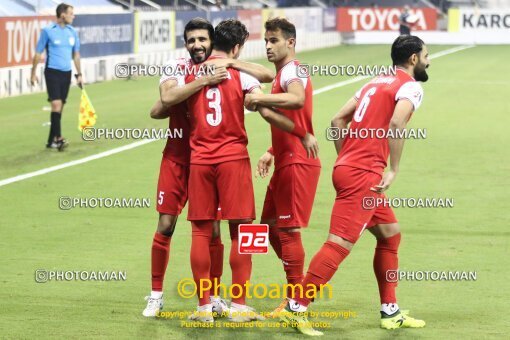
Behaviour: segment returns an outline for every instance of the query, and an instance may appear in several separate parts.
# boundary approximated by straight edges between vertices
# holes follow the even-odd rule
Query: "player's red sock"
[[[279,234],[279,228],[278,228],[274,226],[273,227],[269,227],[269,240],[271,245],[280,260],[282,257],[282,247]]]
[[[203,251],[208,249],[211,242],[213,230],[213,221],[192,221],[192,237],[190,257],[191,266],[195,283],[196,283],[197,287],[201,287],[200,282],[201,279],[209,279],[211,261],[209,251]],[[210,291],[205,291],[201,292],[200,289],[197,293],[199,300],[199,307],[210,303]]]
[[[223,271],[224,246],[221,241],[221,236],[217,236],[219,237],[213,238],[209,246],[210,257],[211,259],[210,278],[212,282],[212,286],[211,293],[213,295],[219,295],[220,293],[218,289]]]
[[[163,291],[163,282],[169,258],[170,247],[171,237],[166,236],[157,232],[154,235],[152,244],[151,257],[151,264],[152,286],[152,291]]]
[[[306,292],[310,285],[314,285],[318,293],[320,287],[330,281],[337,270],[339,265],[349,254],[350,251],[336,243],[327,240],[313,258],[311,262],[306,276],[302,283],[304,292]],[[305,296],[293,299],[303,306],[308,306],[312,298]]]
[[[247,281],[250,280],[252,268],[252,258],[251,254],[239,254],[238,245],[238,223],[229,223],[230,234],[232,242],[231,243],[230,259],[229,260],[232,272],[232,285],[237,284],[232,290],[232,302],[238,304],[245,305],[246,303],[245,299],[246,293],[244,286]],[[249,224],[245,222],[244,224]]]
[[[402,235],[399,233],[391,237],[384,239],[377,240],[377,245],[375,249],[373,264],[375,274],[378,282],[381,304],[386,303],[396,303],[396,296],[395,292],[398,282],[389,282],[387,278],[387,271],[398,271],[398,249]]]
[[[287,283],[294,285],[300,283],[303,279],[303,275],[305,254],[301,238],[301,232],[287,232],[280,229],[279,235],[281,243],[282,254],[281,258],[284,265],[284,269],[286,273]],[[293,297],[294,293],[289,286],[287,289],[287,296]]]

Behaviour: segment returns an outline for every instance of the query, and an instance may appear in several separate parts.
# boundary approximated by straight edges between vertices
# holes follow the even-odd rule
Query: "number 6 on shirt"
[[[371,96],[376,93],[376,88],[374,87],[369,90],[366,93],[361,101],[359,106],[357,110],[355,112],[353,118],[356,122],[361,122],[365,114],[367,109],[370,102],[370,96]]]

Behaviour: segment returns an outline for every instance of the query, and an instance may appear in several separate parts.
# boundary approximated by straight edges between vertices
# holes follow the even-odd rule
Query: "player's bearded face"
[[[196,64],[203,62],[210,56],[212,49],[212,45],[211,40],[209,37],[208,31],[204,29],[200,29],[186,32],[186,47],[189,53],[192,60]]]
[[[426,82],[428,79],[428,75],[426,71],[426,70],[429,66],[428,55],[428,51],[424,48],[420,54],[419,55],[419,60],[417,64],[414,69],[414,76],[415,80],[423,82]]]

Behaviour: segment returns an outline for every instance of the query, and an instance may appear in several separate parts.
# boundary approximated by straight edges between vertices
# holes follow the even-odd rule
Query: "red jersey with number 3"
[[[189,144],[190,130],[189,115],[188,115],[186,103],[182,102],[173,106],[169,109],[170,113],[169,122],[169,128],[173,137],[174,138],[168,138],[163,153],[163,157],[167,158],[177,163],[189,166],[191,149]],[[191,63],[190,59],[180,58],[181,59],[171,60],[166,63],[167,69],[175,71],[178,66],[185,70],[187,65]],[[181,73],[175,72],[172,74],[164,74],[160,79],[160,85],[170,80],[176,80],[178,86],[184,85],[184,79]],[[182,130],[182,138],[178,135]]]
[[[294,122],[294,124],[303,128],[309,133],[313,135],[314,133],[312,122],[313,102],[313,90],[310,78],[304,68],[300,67],[299,60],[292,60],[279,70],[273,83],[271,94],[287,93],[289,85],[294,82],[301,82],[305,90],[305,99],[304,106],[299,109],[284,109],[278,108],[278,110]],[[320,160],[312,157],[308,158],[307,153],[302,144],[300,138],[271,125],[272,141],[272,146],[275,163],[275,169],[291,164],[305,164],[315,166],[320,166]]]
[[[388,130],[390,121],[393,115],[397,102],[402,99],[408,99],[413,105],[416,111],[420,105],[423,97],[423,90],[420,84],[413,79],[410,75],[398,68],[395,76],[379,76],[366,84],[355,94],[355,98],[358,102],[349,129],[354,131],[364,129],[364,133],[358,133],[357,137],[351,133],[346,136],[336,162],[334,166],[345,165],[382,174],[386,168],[389,151],[388,139],[379,137],[374,133],[369,132],[378,129]],[[359,136],[367,136],[367,138],[359,138]]]
[[[188,98],[187,104],[190,115],[191,131],[190,139],[191,153],[191,164],[216,164],[229,161],[249,158],[247,147],[248,141],[244,123],[244,95],[255,88],[260,87],[260,83],[254,77],[234,69],[228,68],[229,77],[217,85],[207,86]],[[186,83],[191,82],[201,75],[194,72],[186,76]],[[212,55],[209,59],[220,58]]]

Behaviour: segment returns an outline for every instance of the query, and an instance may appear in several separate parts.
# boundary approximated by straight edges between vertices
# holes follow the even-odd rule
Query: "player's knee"
[[[175,229],[175,225],[177,220],[177,217],[172,215],[161,214],[159,220],[157,230],[160,233],[170,238],[173,234]]]
[[[389,224],[380,224],[374,227],[369,229],[376,238],[378,240],[383,240],[394,236],[400,233],[400,227],[398,223],[391,223]]]
[[[333,234],[329,234],[327,241],[329,241],[335,243],[348,250],[350,252],[354,245],[355,244],[339,236]]]

